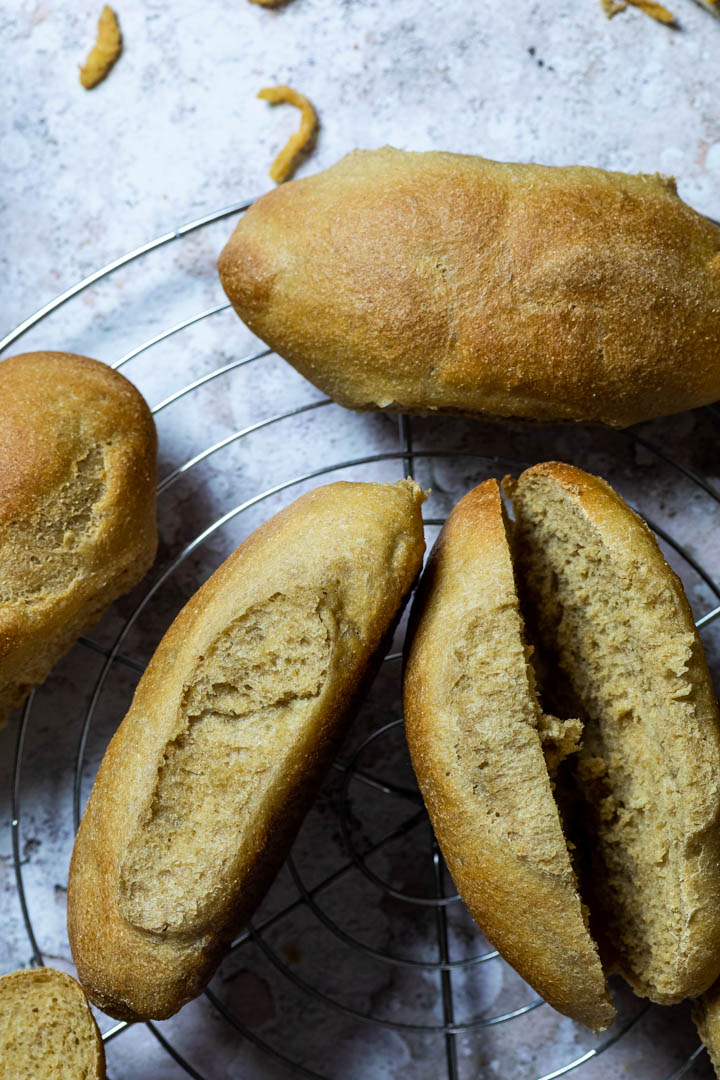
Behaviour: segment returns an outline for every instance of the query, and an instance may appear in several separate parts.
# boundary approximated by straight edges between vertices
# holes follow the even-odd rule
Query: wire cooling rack
[[[457,918],[464,910],[449,880],[410,771],[403,780],[382,770],[383,761],[395,761],[402,741],[401,716],[377,724],[377,711],[349,752],[335,762],[329,804],[334,815],[335,844],[318,877],[297,843],[285,866],[286,890],[270,910],[265,907],[235,943],[223,971],[205,993],[208,1009],[226,1024],[224,1031],[261,1051],[255,1075],[283,1075],[335,1080],[317,1060],[312,1063],[262,1026],[244,1021],[222,990],[236,977],[238,958],[250,947],[278,985],[285,984],[304,1001],[316,1025],[326,1017],[354,1032],[370,1026],[401,1034],[435,1050],[440,1067],[430,1073],[418,1069],[405,1075],[447,1076],[449,1080],[478,1075],[477,1057],[468,1056],[488,1032],[530,1017],[543,1018],[533,1029],[532,1040],[551,1040],[553,1012],[522,983],[519,988],[520,1001],[498,1010],[482,1009],[468,1017],[459,1011],[460,980],[505,963],[466,920],[463,940],[471,944],[469,955],[457,957]],[[421,447],[416,442],[417,421],[402,415],[397,420],[396,446],[381,452],[331,460],[258,491],[218,517],[169,558],[122,623],[111,645],[85,636],[77,647],[102,659],[79,726],[72,795],[74,828],[79,822],[88,767],[88,746],[103,698],[112,693],[112,674],[120,669],[136,679],[145,666],[124,648],[133,630],[143,624],[161,590],[218,531],[267,501],[317,480],[333,479],[361,466],[393,466],[406,476],[431,462],[462,461],[467,469],[478,463],[495,475],[507,459],[465,448]],[[412,988],[415,980],[435,981],[436,997],[423,1018],[397,1019],[398,988],[386,1009],[359,1007],[337,993],[329,977],[310,979],[293,965],[293,948],[282,942],[283,927],[300,911],[348,951],[350,965],[390,967],[402,987]],[[17,890],[34,965],[43,965],[41,918],[26,886],[22,847],[22,805],[30,784],[23,751],[36,714],[37,691],[30,695],[19,719],[12,780],[12,849]],[[106,265],[51,301],[0,341],[0,354],[53,312],[121,268],[214,223],[244,212],[252,199],[194,220],[141,246]],[[200,464],[265,427],[284,425],[306,413],[337,408],[328,399],[314,399],[262,417],[207,446],[170,470],[158,484],[159,499],[171,498],[179,481],[192,483]],[[583,1070],[657,1011],[633,999],[611,1032],[539,1076],[537,1069],[491,1063],[495,1076],[550,1080]],[[389,930],[378,944],[372,944],[324,900],[339,881],[358,882],[353,888],[368,889],[389,915]],[[642,431],[616,433],[615,438],[642,452],[716,509],[720,496],[713,486],[666,447],[657,445]],[[720,615],[720,586],[700,562],[643,507],[643,515],[674,557],[699,584],[708,601],[697,628],[708,628]],[[271,350],[258,348],[195,378],[166,395],[152,409],[156,416],[213,380],[251,368],[258,379]],[[427,864],[423,888],[388,879],[372,861],[376,854],[394,846],[407,847]],[[212,1062],[199,1066],[187,1022],[181,1047],[163,1024],[147,1023],[147,1029],[186,1075],[213,1080]],[[221,301],[171,325],[125,353],[111,365],[118,369],[193,326],[204,325],[231,306]],[[413,918],[430,917],[429,956],[408,951],[403,933],[393,932],[398,909]],[[369,840],[357,826],[364,798],[394,809],[380,816],[384,828]],[[105,1042],[132,1039],[136,1026],[108,1021],[102,1036]],[[700,1045],[669,1074],[655,1074],[673,1080],[687,1076],[704,1050]],[[398,683],[400,651],[387,655],[383,669]],[[359,1080],[378,1072],[345,1065],[341,1074]],[[702,411],[708,423],[720,426],[720,411],[714,406]],[[430,532],[442,524],[445,514],[425,518]],[[421,832],[424,838],[418,848],[414,840]]]

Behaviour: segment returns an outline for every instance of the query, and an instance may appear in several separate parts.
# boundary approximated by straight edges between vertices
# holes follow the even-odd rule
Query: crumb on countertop
[[[673,13],[655,0],[601,0],[602,7],[607,17],[610,18],[623,11],[629,6],[636,7],[657,21],[667,25],[676,25],[676,19]],[[710,0],[712,4],[716,0]]]
[[[80,82],[85,89],[92,89],[105,79],[122,51],[122,37],[116,13],[112,8],[106,5],[102,10],[98,23],[98,29],[96,42],[89,54],[85,63],[80,68]]]
[[[675,23],[675,15],[662,5],[654,0],[627,0],[628,3],[639,8],[657,21],[666,24],[670,24]]]
[[[309,152],[313,145],[318,125],[317,115],[313,106],[305,96],[288,86],[281,85],[262,89],[257,96],[273,105],[285,103],[291,104],[301,110],[301,121],[299,129],[288,141],[284,148],[277,156],[270,170],[270,176],[278,184],[291,176],[298,164],[302,154]]]
[[[623,0],[601,0],[602,7],[605,14],[608,19],[612,18],[613,16],[626,10],[628,4]]]

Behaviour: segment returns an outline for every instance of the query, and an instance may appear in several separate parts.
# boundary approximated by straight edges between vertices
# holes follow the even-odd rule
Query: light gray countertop
[[[268,189],[267,169],[299,118],[292,107],[272,109],[254,96],[262,86],[289,82],[316,103],[322,124],[317,148],[299,174],[315,172],[356,146],[459,150],[495,158],[673,173],[684,199],[720,219],[720,116],[717,88],[720,24],[690,0],[668,0],[682,27],[671,31],[633,9],[608,22],[597,0],[468,2],[427,0],[296,0],[276,12],[239,0],[117,0],[126,50],[108,80],[90,94],[81,89],[76,72],[92,41],[100,6],[27,0],[0,4],[3,80],[0,120],[0,337],[62,290],[118,255],[194,218]],[[327,1078],[441,1080],[447,1073],[443,1032],[415,1031],[413,1025],[443,1026],[443,1002],[438,972],[386,962],[344,941],[302,901],[254,942],[242,944],[224,965],[212,989],[244,1031],[236,1031],[206,997],[156,1029],[203,1077],[278,1080],[303,1073],[280,1064],[253,1039]],[[644,426],[650,449],[621,434],[569,429],[500,427],[454,420],[413,420],[415,447],[478,455],[417,460],[418,480],[434,489],[427,515],[439,518],[474,481],[550,457],[566,458],[602,474],[719,580],[718,505],[704,490],[654,453],[655,445],[718,486],[718,424],[706,410]],[[325,465],[398,449],[397,421],[321,405],[231,442],[184,473],[160,497],[161,551],[148,583],[117,605],[90,636],[106,648],[133,609],[197,534],[259,493]],[[30,918],[45,962],[72,970],[65,927],[65,887],[73,834],[72,789],[76,745],[104,659],[80,644],[58,667],[33,704],[19,778],[21,865]],[[160,332],[223,301],[213,264],[232,225],[231,219],[192,233],[85,291],[20,339],[10,352],[39,347],[80,351],[111,363]],[[437,959],[436,909],[383,892],[350,861],[339,823],[345,821],[353,848],[363,851],[411,817],[416,807],[351,780],[343,809],[343,773],[335,769],[294,850],[296,868],[309,888],[348,863],[340,882],[316,893],[322,915],[378,952],[431,963]],[[317,402],[321,395],[275,357],[240,366],[158,411],[161,476],[258,420]],[[454,1037],[462,1079],[531,1080],[579,1057],[617,1032],[596,1039],[544,1006],[512,1021],[464,1030]],[[155,406],[189,382],[257,351],[258,342],[225,310],[137,355],[122,368]],[[143,664],[178,607],[249,530],[316,480],[306,480],[245,510],[176,565],[121,645],[122,654]],[[666,1080],[698,1044],[686,1009],[650,1010],[613,1046],[572,1073],[586,1080]],[[533,995],[501,961],[453,969],[454,1012],[458,1024],[502,1014],[532,1001]],[[428,829],[423,824],[368,858],[368,866],[398,892],[431,898],[434,888]],[[33,958],[16,888],[6,796],[0,828],[0,971],[26,965]],[[111,1080],[163,1080],[186,1075],[150,1030],[136,1026],[107,1043]],[[126,708],[137,677],[129,667],[114,663],[97,697],[82,776],[83,801],[107,741]],[[399,719],[398,663],[387,663],[342,752],[346,763],[370,731]],[[412,783],[398,724],[363,750],[357,764],[401,785]],[[451,959],[467,958],[485,947],[458,903],[447,906]],[[711,591],[678,555],[667,547],[699,616],[716,602]],[[261,918],[297,901],[298,885],[286,868],[263,907]],[[10,792],[18,716],[0,736],[0,791]],[[347,468],[341,476],[396,478],[402,462],[390,460]],[[703,637],[717,677],[720,627],[716,622]],[[642,1004],[617,987],[622,1019],[637,1017]],[[704,1053],[686,1076],[704,1080],[713,1075]]]

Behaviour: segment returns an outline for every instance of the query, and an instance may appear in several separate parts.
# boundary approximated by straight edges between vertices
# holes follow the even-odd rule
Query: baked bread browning
[[[677,198],[674,181],[658,176],[634,176],[588,168],[501,164],[476,157],[445,153],[409,153],[388,148],[351,153],[330,169],[267,193],[247,211],[219,257],[221,282],[237,313],[254,332],[334,400],[349,408],[454,413],[543,421],[586,421],[621,426],[706,404],[720,398],[720,230]]]
[[[55,1080],[104,1080],[106,1075],[104,1050],[100,1034],[83,991],[75,980],[65,973],[47,968],[18,970],[0,978],[0,1080],[40,1080],[51,1077]]]
[[[432,552],[413,608],[411,640],[404,683],[405,725],[414,768],[441,849],[463,901],[486,935],[525,979],[556,1009],[600,1031],[614,1019],[596,946],[589,933],[549,775],[564,756],[577,750],[582,727],[576,719],[563,722],[540,711],[518,604],[511,555],[497,482],[491,479],[466,495],[452,512]]]
[[[720,824],[720,732],[718,711],[702,647],[681,582],[667,565],[650,530],[605,482],[568,465],[549,463],[525,471],[514,487],[518,574],[526,594],[529,616],[543,654],[555,657],[554,679],[564,685],[569,712],[584,719],[583,748],[568,762],[582,797],[593,864],[586,900],[606,932],[619,969],[638,993],[664,1005],[702,994],[720,973]]]
[[[0,722],[5,723],[9,710],[21,703],[33,686],[43,681],[57,660],[118,596],[135,586],[152,564],[157,544],[155,510],[156,435],[152,417],[141,395],[125,378],[98,361],[66,353],[40,352],[19,355],[0,362],[0,673]]]
[[[692,1015],[701,1039],[707,1049],[717,1077],[720,1077],[720,981],[714,985],[694,1003]]]
[[[76,841],[68,886],[68,927],[73,956],[89,998],[113,1016],[128,1019],[168,1017],[203,989],[239,929],[246,924],[283,861],[343,733],[343,723],[360,682],[420,568],[424,549],[420,488],[410,480],[398,484],[338,483],[309,492],[253,533],[191,599],[165,635],[139,685],[130,710],[104,756]]]

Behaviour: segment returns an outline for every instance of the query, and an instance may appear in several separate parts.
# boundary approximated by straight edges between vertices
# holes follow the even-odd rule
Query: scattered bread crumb
[[[695,0],[698,4],[717,16],[720,16],[720,0]]]
[[[107,5],[102,10],[98,23],[98,32],[96,42],[89,54],[84,65],[80,67],[80,81],[83,87],[88,90],[93,88],[106,78],[122,50],[122,38],[116,12]]]
[[[663,24],[676,24],[676,19],[672,13],[654,0],[601,0],[601,5],[608,20],[617,14],[626,10],[629,4],[636,7]],[[700,3],[719,4],[720,0],[699,0]]]
[[[289,0],[250,0],[250,2],[262,6],[271,8],[283,6],[291,1]]]
[[[257,94],[258,98],[266,100],[272,105],[287,103],[296,106],[301,112],[301,122],[297,133],[291,136],[286,145],[276,158],[270,170],[270,177],[277,183],[281,183],[292,175],[299,162],[300,155],[312,148],[318,125],[317,115],[313,106],[306,97],[288,86],[281,85],[276,87],[264,88]]]
[[[627,0],[628,3],[639,8],[656,20],[665,24],[673,24],[676,20],[674,14],[654,0]]]
[[[665,24],[671,24],[676,22],[675,16],[667,9],[662,5],[654,0],[627,0],[627,3],[640,9],[655,20]]]

